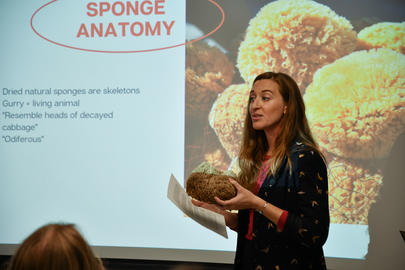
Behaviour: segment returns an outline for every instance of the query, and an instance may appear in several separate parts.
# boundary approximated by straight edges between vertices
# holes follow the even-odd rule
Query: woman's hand
[[[206,209],[217,213],[223,215],[225,211],[223,207],[221,207],[218,205],[208,203],[192,199],[191,201],[193,205],[198,206],[196,207],[201,207]]]
[[[262,205],[262,199],[257,196],[247,189],[243,187],[236,181],[232,179],[228,179],[235,187],[237,191],[237,195],[233,198],[229,200],[224,201],[220,199],[217,197],[215,197],[216,202],[225,209],[236,210],[254,208],[252,209],[256,209]]]
[[[232,213],[228,211],[227,211],[222,207],[218,205],[214,204],[212,204],[192,199],[191,201],[195,206],[204,208],[211,211],[215,212],[224,216],[226,225],[233,230],[237,230],[238,221],[236,213]]]

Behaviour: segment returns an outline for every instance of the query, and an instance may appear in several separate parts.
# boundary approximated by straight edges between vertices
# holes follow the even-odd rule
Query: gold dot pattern
[[[264,182],[258,194],[263,199],[288,212],[283,232],[278,231],[277,226],[262,215],[254,213],[253,230],[254,236],[252,240],[247,240],[239,237],[235,264],[237,269],[326,269],[322,248],[327,236],[329,225],[328,188],[328,180],[326,164],[317,152],[304,150],[303,146],[298,146],[299,151],[291,152],[293,171],[291,175],[285,161],[276,177],[268,176]],[[239,224],[247,223],[249,213],[239,210]],[[245,235],[243,225],[237,235]],[[281,243],[279,239],[288,239]]]

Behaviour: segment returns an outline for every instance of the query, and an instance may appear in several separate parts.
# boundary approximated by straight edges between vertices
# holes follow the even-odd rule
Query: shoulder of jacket
[[[291,156],[297,156],[303,153],[308,152],[315,151],[311,149],[311,148],[304,144],[299,141],[295,141],[290,147],[289,151]]]
[[[314,160],[318,160],[318,159],[322,160],[322,158],[320,154],[317,150],[310,147],[301,143],[297,141],[291,146],[290,151],[290,157],[293,162],[305,161]]]

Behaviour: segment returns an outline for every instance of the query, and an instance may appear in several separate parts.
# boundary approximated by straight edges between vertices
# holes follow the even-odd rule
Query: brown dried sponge
[[[357,42],[356,34],[348,20],[338,15],[327,6],[309,0],[278,0],[264,6],[250,22],[245,37],[240,46],[237,61],[237,66],[244,80],[250,85],[255,76],[266,71],[283,72],[291,75],[296,81],[302,92],[311,81],[314,72],[323,66],[351,52],[356,48]]]
[[[228,200],[236,196],[236,188],[230,183],[229,179],[230,177],[226,175],[216,175],[197,172],[191,174],[187,180],[186,185],[186,190],[187,194],[197,200],[209,203],[216,203],[214,198],[215,196],[223,200]]]

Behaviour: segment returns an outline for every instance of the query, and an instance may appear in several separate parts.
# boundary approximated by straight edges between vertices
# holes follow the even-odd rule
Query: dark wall
[[[200,263],[164,261],[135,260],[127,259],[103,259],[104,266],[108,270],[172,270],[230,270],[234,266],[227,264]],[[6,270],[9,261],[11,257],[2,255],[0,258],[0,270]]]

